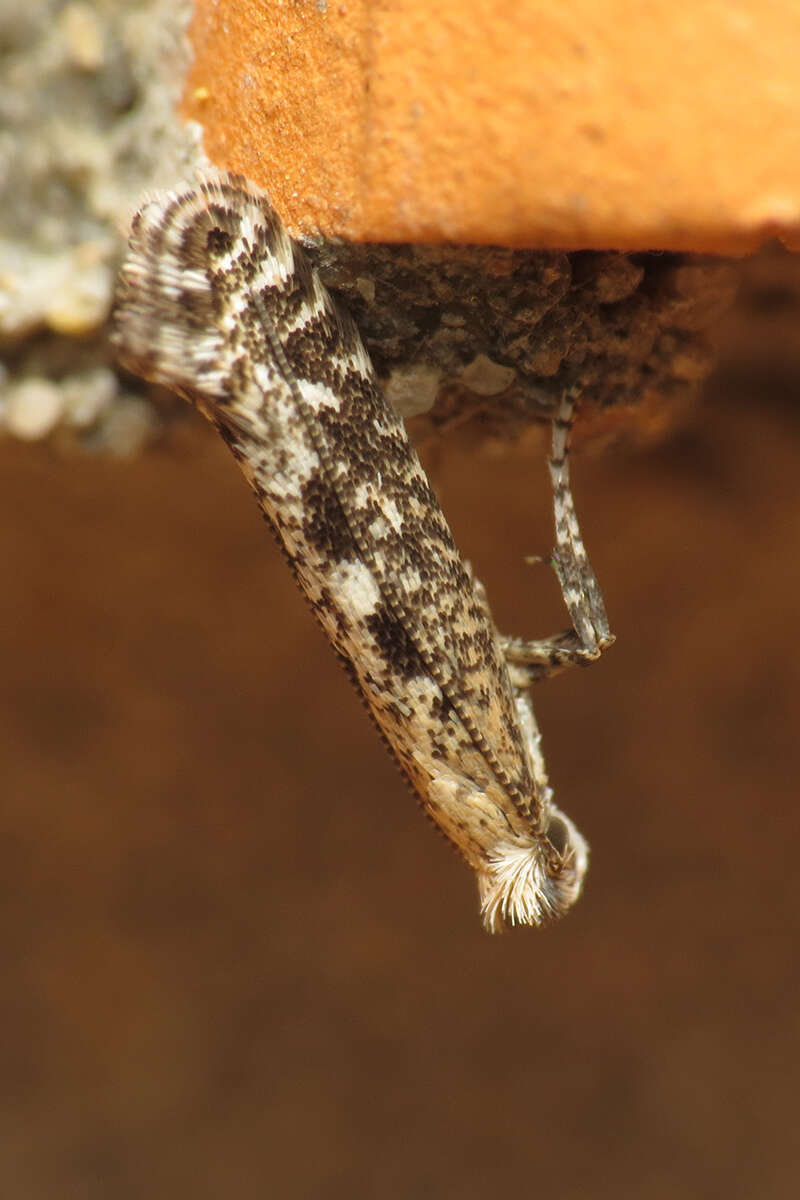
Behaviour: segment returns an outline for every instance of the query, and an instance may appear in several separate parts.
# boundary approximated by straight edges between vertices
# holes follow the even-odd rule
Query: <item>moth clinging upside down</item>
[[[484,925],[493,932],[506,924],[538,924],[569,909],[580,891],[589,856],[584,838],[553,802],[528,687],[568,663],[594,659],[613,641],[599,590],[583,547],[570,493],[566,452],[573,402],[565,396],[553,427],[552,475],[556,531],[554,563],[574,628],[547,640],[529,642],[498,635],[482,589],[471,577],[399,417],[384,397],[355,325],[334,303],[261,190],[241,177],[219,174],[146,203],[134,218],[119,288],[115,339],[121,361],[134,372],[173,389],[197,406],[222,434],[248,480],[327,636],[342,659],[422,804],[477,874]]]

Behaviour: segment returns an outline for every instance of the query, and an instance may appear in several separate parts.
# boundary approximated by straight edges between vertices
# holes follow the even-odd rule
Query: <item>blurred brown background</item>
[[[543,686],[536,703],[557,797],[593,845],[588,887],[571,916],[548,929],[490,937],[481,931],[473,879],[423,817],[383,750],[285,568],[231,459],[200,422],[128,464],[57,456],[42,447],[2,444],[1,800],[0,1193],[18,1200],[114,1197],[476,1197],[508,1195],[781,1198],[797,1195],[800,885],[797,881],[799,660],[798,310],[751,321],[687,426],[658,447],[612,450],[575,459],[576,501],[619,642],[599,664]],[[458,537],[488,588],[502,629],[535,636],[563,625],[555,581],[521,559],[552,544],[544,450],[500,456],[447,444],[435,463],[435,480]],[[783,331],[764,351],[760,332]]]
[[[543,686],[536,700],[556,796],[593,845],[586,894],[563,923],[492,939],[481,931],[474,882],[408,794],[282,564],[233,463],[207,427],[161,421],[111,370],[106,325],[125,212],[145,188],[192,175],[198,131],[175,120],[178,93],[206,127],[206,146],[229,153],[305,217],[328,211],[339,234],[351,202],[330,180],[376,200],[373,216],[465,236],[464,213],[481,241],[543,245],[741,248],[798,225],[797,4],[543,4],[320,3],[0,0],[0,345],[9,369],[0,425],[40,438],[72,420],[74,444],[136,455],[127,462],[0,440],[0,1200],[325,1200],[545,1196],[554,1200],[793,1200],[798,1192],[798,818],[800,650],[798,643],[800,260],[775,252],[754,261],[720,371],[686,424],[656,445],[588,451],[575,462],[576,499],[619,641],[601,663]],[[457,534],[508,633],[547,635],[565,621],[553,578],[522,560],[552,545],[543,443],[503,455],[457,434],[436,449],[431,467]],[[645,418],[630,412],[618,424],[640,435]],[[193,9],[193,53],[182,31]]]

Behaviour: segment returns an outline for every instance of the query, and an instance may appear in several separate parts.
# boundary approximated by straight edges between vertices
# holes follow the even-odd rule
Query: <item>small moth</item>
[[[537,924],[567,911],[579,894],[588,859],[587,844],[569,819],[554,805],[527,687],[571,662],[593,660],[613,640],[598,587],[584,551],[569,489],[566,451],[573,403],[566,395],[554,424],[551,465],[556,523],[554,564],[574,628],[542,642],[503,638],[496,631],[483,590],[466,566],[401,421],[384,397],[355,325],[333,302],[298,246],[290,239],[265,193],[241,177],[217,173],[197,185],[155,198],[135,215],[120,280],[114,337],[121,361],[131,370],[186,397],[215,425],[240,465],[311,606],[425,809],[477,874],[483,923],[492,932],[507,924]]]

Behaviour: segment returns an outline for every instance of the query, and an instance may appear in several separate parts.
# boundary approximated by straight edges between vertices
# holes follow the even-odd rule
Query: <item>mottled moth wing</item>
[[[146,205],[135,217],[120,284],[115,337],[121,359],[131,370],[183,393],[220,429],[253,487],[329,639],[349,664],[369,706],[427,809],[480,875],[485,910],[487,883],[508,847],[534,862],[539,896],[526,908],[505,913],[511,919],[536,921],[567,906],[578,892],[586,855],[582,840],[559,816],[559,836],[548,842],[549,790],[537,782],[515,690],[488,609],[479,601],[441,509],[397,415],[385,399],[353,322],[336,308],[298,246],[289,238],[265,194],[240,177],[220,176]],[[502,921],[497,902],[489,925]]]

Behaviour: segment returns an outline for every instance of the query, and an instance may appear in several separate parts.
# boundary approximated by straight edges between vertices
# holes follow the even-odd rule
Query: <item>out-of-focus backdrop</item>
[[[797,875],[800,660],[797,637],[800,524],[796,375],[719,376],[685,430],[659,447],[576,458],[574,474],[585,531],[619,640],[601,663],[543,685],[536,698],[557,797],[592,842],[592,864],[584,897],[567,919],[549,928],[490,937],[481,931],[472,878],[424,818],[382,748],[281,561],[231,460],[200,424],[130,463],[66,459],[9,441],[2,446],[0,759],[2,766],[0,1173],[3,1194],[16,1198],[178,1196],[472,1197],[540,1191],[564,1197],[792,1197],[799,1163],[794,1122],[800,1050]],[[552,543],[542,446],[539,453],[441,455],[433,473],[458,536],[489,589],[504,628],[536,635],[561,626],[557,590],[546,569],[521,563]]]
[[[742,265],[739,305],[723,318],[729,292],[713,261],[583,255],[586,248],[746,249],[797,226],[796,5],[657,3],[622,16],[622,3],[502,3],[269,4],[269,0],[197,0],[193,51],[185,35],[189,0],[0,0],[0,905],[0,1197],[4,1200],[323,1200],[553,1196],[554,1200],[795,1200],[800,1172],[796,1114],[800,1074],[800,883],[797,872],[800,699],[800,260],[774,246]],[[402,246],[362,265],[359,248],[330,242],[316,250],[385,336],[382,354],[405,327],[399,375],[440,386],[444,344],[483,405],[476,423],[456,404],[454,425],[424,447],[433,482],[505,632],[537,636],[560,630],[565,618],[550,569],[523,561],[552,547],[545,430],[532,427],[536,396],[574,369],[590,380],[589,401],[652,398],[587,420],[574,460],[575,498],[618,641],[600,663],[544,684],[535,698],[556,797],[592,843],[586,893],[562,923],[491,938],[481,930],[474,879],[424,817],[387,756],[265,530],[244,481],[210,427],[113,368],[107,322],[126,213],[144,188],[189,176],[200,158],[198,129],[177,119],[180,94],[222,162],[252,168],[307,228],[321,212],[340,236],[365,197],[390,242],[413,231],[509,245],[578,246],[571,260],[464,251],[464,277],[491,279],[490,304],[460,282],[457,251],[424,250],[418,288]],[[501,340],[474,346],[460,321],[469,306]],[[522,365],[529,391],[495,400],[499,377]],[[417,434],[442,428],[437,409],[415,419]]]

